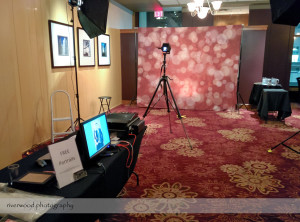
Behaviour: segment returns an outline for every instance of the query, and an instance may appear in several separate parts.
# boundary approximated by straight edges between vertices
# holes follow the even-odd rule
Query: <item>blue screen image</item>
[[[92,158],[96,154],[104,150],[110,143],[110,139],[109,132],[107,124],[107,122],[105,114],[102,114],[94,118],[83,123],[83,126],[88,149],[89,157]]]

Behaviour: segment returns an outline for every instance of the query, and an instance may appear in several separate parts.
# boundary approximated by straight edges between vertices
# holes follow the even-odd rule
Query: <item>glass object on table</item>
[[[262,80],[262,85],[271,85],[271,79],[269,78],[263,77]]]
[[[19,164],[14,164],[10,165],[6,168],[8,168],[9,178],[9,185],[12,185],[14,180],[19,176]]]
[[[271,85],[273,86],[277,86],[275,85],[279,84],[279,79],[275,78],[271,78]]]

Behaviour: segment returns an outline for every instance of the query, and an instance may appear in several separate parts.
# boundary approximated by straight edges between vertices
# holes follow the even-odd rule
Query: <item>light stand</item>
[[[80,109],[79,98],[78,81],[77,63],[76,60],[75,42],[75,29],[74,12],[74,7],[78,5],[71,4],[69,1],[69,5],[71,6],[72,14],[72,18],[71,22],[73,23],[72,28],[73,26],[73,42],[74,60],[75,72],[76,90],[77,108],[78,116],[76,120],[74,122],[75,127],[77,124],[77,122],[79,126],[80,124],[80,120],[84,121],[80,116]]]
[[[79,92],[78,87],[78,75],[77,71],[75,38],[76,34],[75,30],[74,13],[74,7],[78,7],[77,9],[78,15],[78,19],[82,27],[86,33],[89,37],[91,39],[105,33],[106,32],[107,14],[108,14],[109,0],[87,0],[84,4],[83,0],[67,0],[72,9],[72,14],[73,30],[74,42],[73,40],[74,58],[75,73],[76,81],[76,91],[77,107],[78,117],[74,123],[76,124],[80,124],[80,121],[83,120],[80,116]]]
[[[159,87],[162,83],[163,91],[163,95],[165,98],[166,103],[167,107],[167,111],[169,115],[170,132],[172,133],[171,127],[170,114],[170,108],[169,104],[170,104],[176,113],[181,122],[185,135],[188,141],[189,145],[191,149],[193,148],[191,144],[190,140],[188,136],[184,125],[182,119],[182,117],[179,110],[172,92],[168,79],[171,79],[167,76],[166,75],[166,68],[165,70],[166,64],[166,54],[168,54],[170,53],[170,47],[169,44],[165,43],[163,45],[160,49],[162,49],[164,57],[163,66],[162,64],[163,71],[163,75],[160,79],[157,86],[155,91],[145,112],[143,116],[144,119],[150,111],[150,106],[152,110],[159,101],[161,97],[158,100],[153,106],[154,107],[151,107],[151,103],[152,103],[155,96],[157,92]],[[173,106],[169,98],[168,97],[168,89],[170,93],[175,107],[175,109]],[[163,46],[166,45],[169,47],[169,48],[164,48],[167,46]]]

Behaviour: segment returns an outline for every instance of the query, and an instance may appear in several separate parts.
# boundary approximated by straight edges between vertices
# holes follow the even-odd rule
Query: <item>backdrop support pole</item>
[[[248,109],[244,101],[244,100],[241,95],[239,91],[240,74],[241,70],[241,64],[242,52],[242,48],[243,32],[243,28],[242,30],[241,37],[240,52],[239,67],[237,79],[237,86],[236,99],[237,97],[236,109],[238,112],[239,114],[239,107],[240,109],[238,101],[239,99],[240,98],[245,108],[248,110]]]

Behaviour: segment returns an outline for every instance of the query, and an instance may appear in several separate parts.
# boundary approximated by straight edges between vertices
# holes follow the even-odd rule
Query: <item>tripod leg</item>
[[[168,112],[169,118],[169,123],[170,133],[174,133],[172,132],[171,123],[170,112]]]
[[[170,112],[169,100],[168,97],[167,91],[165,88],[164,92],[165,90],[164,94],[167,107],[167,110],[169,118],[169,123],[170,133],[172,133],[171,123]],[[166,85],[165,86],[166,88]]]
[[[172,133],[171,123],[170,112],[169,100],[168,95],[166,82],[167,80],[166,78],[162,79],[164,80],[163,87],[164,85],[164,91],[163,95],[164,94],[167,107],[167,111],[169,116],[169,121],[170,133]]]
[[[147,115],[148,113],[148,111],[154,98],[161,83],[162,79],[162,77],[159,82],[153,95],[147,108],[143,116],[144,119]]]
[[[156,102],[155,102],[151,108],[154,108],[159,101],[160,101],[161,97],[160,96]]]
[[[175,108],[172,103],[170,99],[168,98],[169,105],[170,105],[175,112],[178,117],[178,115],[177,110]]]
[[[192,150],[193,148],[191,144],[190,140],[187,134],[184,124],[182,120],[182,117],[179,110],[174,97],[169,83],[167,79],[166,81],[167,85],[169,89],[171,96],[173,100],[174,105],[176,109],[178,116],[178,117],[181,121],[181,125],[182,124],[185,135],[188,140],[189,145]]]

